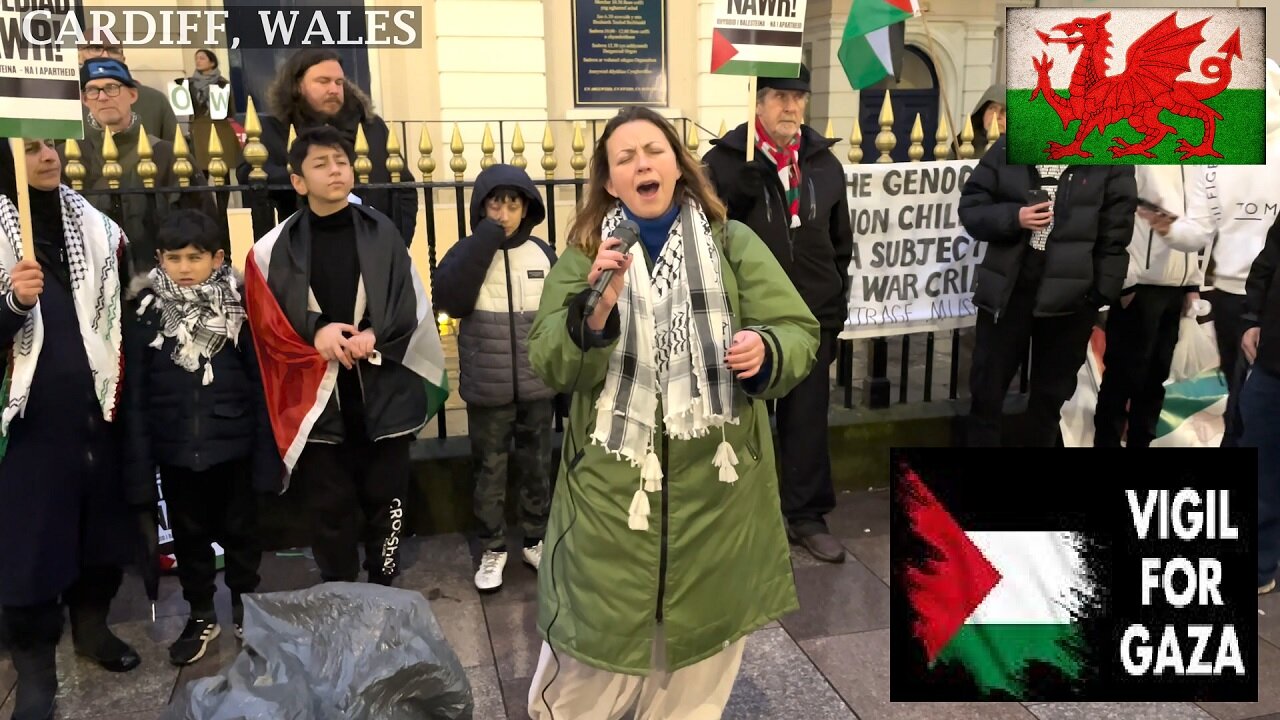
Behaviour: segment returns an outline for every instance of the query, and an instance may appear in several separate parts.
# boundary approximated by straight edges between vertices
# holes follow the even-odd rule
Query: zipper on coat
[[[811,176],[806,178],[809,191],[809,206],[810,210],[809,217],[810,221],[816,221],[816,193]]]
[[[662,519],[660,553],[659,575],[656,611],[656,619],[659,624],[663,621],[663,610],[665,595],[668,558],[668,511],[669,441],[663,437],[662,467],[663,473],[661,493],[661,509]]]
[[[1146,270],[1149,272],[1151,268],[1151,260],[1154,229],[1150,227],[1148,238],[1148,244],[1146,256]]]
[[[508,249],[503,248],[503,254],[507,292],[509,332],[511,351],[513,392],[514,402],[519,403],[518,372],[519,367],[518,350],[514,313],[513,285],[511,275],[511,267],[509,261]]]

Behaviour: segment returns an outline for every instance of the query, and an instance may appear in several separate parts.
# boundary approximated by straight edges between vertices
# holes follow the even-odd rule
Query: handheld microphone
[[[626,219],[613,231],[612,236],[622,241],[623,245],[617,250],[625,255],[633,245],[639,241],[639,227],[634,221]],[[602,272],[592,287],[587,300],[584,316],[590,317],[601,299],[604,291],[611,281],[615,270],[611,269]]]

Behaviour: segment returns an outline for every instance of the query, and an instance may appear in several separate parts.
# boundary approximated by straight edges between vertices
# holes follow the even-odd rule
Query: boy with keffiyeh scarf
[[[159,266],[132,282],[137,317],[127,345],[126,395],[131,419],[125,470],[139,481],[159,473],[173,531],[180,582],[192,613],[181,636],[170,647],[170,660],[179,666],[196,662],[219,633],[214,607],[216,568],[211,542],[218,542],[225,550],[226,582],[232,594],[234,632],[240,637],[243,618],[242,595],[257,589],[260,554],[257,527],[257,492],[279,492],[283,471],[264,403],[259,370],[240,292],[241,283],[224,260],[220,231],[213,219],[195,210],[182,210],[167,219],[157,232]]]

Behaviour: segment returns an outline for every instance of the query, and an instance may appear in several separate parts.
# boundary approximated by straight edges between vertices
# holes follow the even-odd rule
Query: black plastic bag
[[[359,583],[330,583],[299,591],[245,596],[244,647],[235,661],[219,675],[189,683],[163,716],[169,720],[471,720],[474,712],[470,685],[457,657],[447,643],[426,599],[417,592]]]

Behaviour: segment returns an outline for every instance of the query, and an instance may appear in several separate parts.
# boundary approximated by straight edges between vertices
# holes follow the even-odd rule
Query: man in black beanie
[[[836,142],[803,123],[810,92],[808,68],[802,65],[798,78],[758,77],[755,128],[755,154],[753,162],[746,161],[747,126],[744,122],[721,139],[711,140],[713,147],[703,159],[720,196],[727,203],[729,218],[746,224],[767,243],[821,325],[823,335],[812,374],[777,404],[777,420],[782,468],[780,483],[782,506],[791,539],[804,545],[818,560],[842,563],[846,551],[828,530],[824,516],[836,507],[828,445],[828,418],[830,395],[830,367],[835,358],[837,337],[847,321],[849,272],[853,243],[843,166],[830,149]]]

